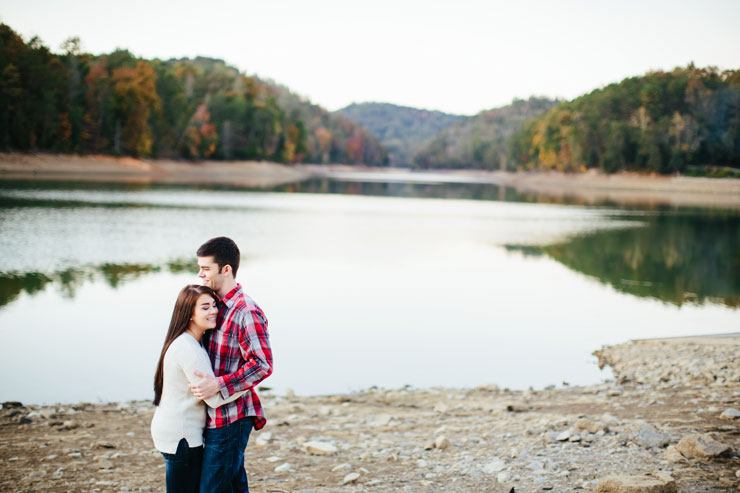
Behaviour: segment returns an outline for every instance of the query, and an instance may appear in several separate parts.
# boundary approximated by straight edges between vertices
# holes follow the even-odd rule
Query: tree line
[[[330,163],[388,165],[390,148],[394,165],[410,164],[416,168],[537,169],[576,171],[597,168],[609,173],[630,170],[664,173],[687,172],[702,166],[740,167],[740,71],[690,66],[631,77],[567,102],[534,97],[467,118],[375,104],[358,107],[375,136],[339,112],[331,113],[292,93],[288,88],[242,73],[220,60],[209,58],[154,60],[139,59],[124,49],[97,56],[82,52],[78,38],[70,38],[61,47],[62,53],[54,54],[37,37],[26,42],[8,26],[0,23],[0,150],[111,154],[158,158],[267,160],[284,163]],[[450,124],[429,141],[419,137],[444,123]]]
[[[481,113],[452,125],[419,149],[411,160],[416,168],[466,168],[524,170],[531,169],[550,169],[569,172],[596,168],[608,173],[620,171],[643,171],[666,174],[691,171],[697,167],[740,167],[740,71],[696,67],[692,64],[669,72],[657,71],[612,84],[570,101],[557,102],[541,98],[514,101],[511,105]]]
[[[633,77],[594,91],[589,94],[559,105],[540,117],[527,122],[523,129],[514,136],[512,143],[512,158],[520,167],[556,169],[566,171],[598,168],[609,173],[624,170],[639,170],[661,173],[683,172],[691,165],[740,166],[740,70],[719,71],[715,68],[700,68],[690,65],[670,72],[652,72],[640,77]]]
[[[269,160],[284,163],[331,163],[385,165],[388,153],[375,138],[355,123],[298,97],[285,88],[241,73],[221,60],[199,57],[195,59],[149,60],[137,58],[125,49],[97,56],[81,52],[79,38],[71,38],[62,45],[60,54],[53,53],[36,37],[26,42],[6,24],[0,24],[0,105],[3,109],[0,121],[0,149],[8,151],[46,151],[68,153],[96,153],[160,158]]]

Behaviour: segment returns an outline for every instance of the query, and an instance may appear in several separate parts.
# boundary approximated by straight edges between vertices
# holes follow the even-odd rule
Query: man
[[[247,390],[243,396],[230,403],[214,409],[209,408],[204,439],[205,444],[200,488],[200,492],[248,492],[247,474],[244,468],[244,453],[252,428],[259,429],[267,422],[254,387],[272,373],[273,363],[265,315],[256,303],[244,293],[235,279],[239,267],[240,252],[233,240],[225,237],[217,237],[206,242],[197,251],[200,278],[204,284],[215,290],[220,297],[217,324],[215,329],[206,333],[203,343],[210,357],[216,378],[208,378],[201,374],[196,375],[204,379],[191,386],[191,390],[196,397],[203,399],[219,393],[225,398],[238,391]]]

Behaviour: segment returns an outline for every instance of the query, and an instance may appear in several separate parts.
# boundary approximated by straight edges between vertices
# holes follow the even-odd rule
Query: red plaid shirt
[[[227,398],[237,391],[248,390],[243,396],[232,402],[214,409],[208,407],[207,428],[220,428],[236,422],[240,418],[250,416],[254,417],[256,429],[261,429],[266,422],[261,404],[254,387],[272,373],[273,363],[267,328],[268,322],[261,308],[250,298],[243,293],[241,285],[237,286],[219,301],[217,328],[204,334],[204,345],[209,355],[215,376],[219,378],[221,396]]]

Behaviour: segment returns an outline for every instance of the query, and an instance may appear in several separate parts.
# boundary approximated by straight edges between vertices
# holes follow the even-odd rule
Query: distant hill
[[[713,67],[699,68],[692,65],[667,72],[655,71],[641,76],[627,78],[557,106],[539,117],[529,121],[511,141],[511,158],[520,168],[574,171],[597,168],[609,173],[624,170],[650,171],[664,174],[691,171],[693,167],[740,166],[740,70],[721,71]]]
[[[410,164],[411,157],[422,144],[435,136],[443,129],[466,117],[448,114],[438,111],[430,111],[384,103],[363,103],[350,105],[334,113],[359,123],[366,130],[379,139],[388,151],[389,157],[389,164],[393,166],[405,166]]]
[[[516,99],[510,105],[481,112],[475,116],[462,118],[443,130],[437,135],[418,149],[411,159],[412,166],[423,169],[442,168],[505,169],[512,167],[509,157],[511,137],[523,128],[527,120],[542,114],[558,104],[557,100],[538,97],[532,97],[527,100]]]
[[[273,90],[279,107],[289,115],[304,122],[306,133],[306,148],[307,156],[303,162],[326,164],[331,163],[359,163],[378,166],[388,164],[388,152],[376,136],[355,121],[336,112],[330,112],[293,93],[289,88],[269,80],[260,80]]]

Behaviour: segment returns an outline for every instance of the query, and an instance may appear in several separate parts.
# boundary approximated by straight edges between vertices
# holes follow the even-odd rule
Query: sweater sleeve
[[[182,368],[188,381],[193,384],[201,380],[201,378],[195,375],[195,370],[209,377],[215,378],[215,376],[209,359],[204,349],[194,347],[192,353],[184,362]],[[218,391],[215,395],[203,400],[210,408],[216,408],[233,401],[244,395],[245,391],[235,393],[227,398],[223,398]]]

